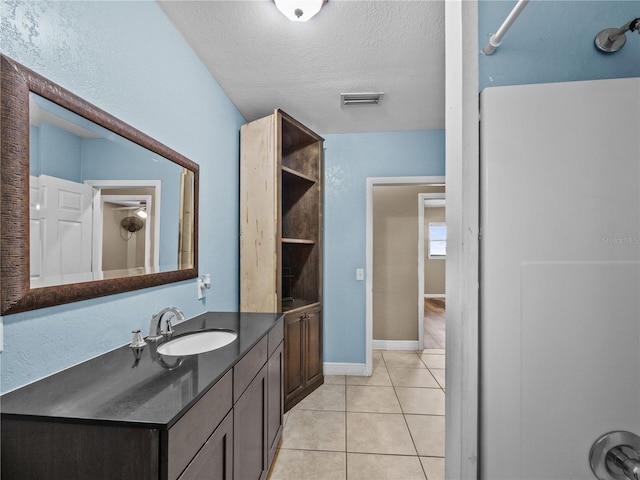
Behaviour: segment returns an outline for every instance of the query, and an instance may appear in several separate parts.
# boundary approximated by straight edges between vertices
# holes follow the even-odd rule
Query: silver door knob
[[[630,432],[624,431],[614,431],[603,435],[595,441],[591,448],[589,457],[592,470],[598,479],[603,480],[640,480],[640,437]]]

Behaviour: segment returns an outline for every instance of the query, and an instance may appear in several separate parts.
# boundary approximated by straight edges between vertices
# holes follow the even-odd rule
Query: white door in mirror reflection
[[[87,280],[86,273],[91,271],[92,227],[92,188],[87,185],[45,175],[30,178],[31,194],[31,225],[30,235],[31,245],[30,262],[31,287],[34,288],[63,283],[69,283]]]

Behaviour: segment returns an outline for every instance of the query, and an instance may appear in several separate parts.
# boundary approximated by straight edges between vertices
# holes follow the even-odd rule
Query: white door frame
[[[141,202],[145,203],[149,211],[153,211],[154,206],[151,195],[107,195],[101,194],[98,208],[94,208],[94,221],[101,224],[94,226],[94,233],[93,237],[94,245],[94,262],[97,272],[102,272],[102,254],[104,202],[116,203],[124,201]],[[144,248],[144,265],[145,271],[150,273],[149,269],[152,264],[157,265],[155,260],[152,262],[150,253],[151,249],[151,228],[144,228],[145,239]],[[154,252],[157,252],[159,245],[156,238],[154,238]]]
[[[478,434],[479,429],[478,395],[479,381],[479,217],[480,185],[479,162],[479,87],[478,54],[480,50],[478,30],[478,0],[446,0],[445,5],[445,42],[447,46],[445,58],[446,85],[445,92],[445,107],[447,194],[447,274],[446,283],[447,301],[446,320],[447,326],[446,349],[446,478],[475,480],[478,476],[479,456]]]
[[[373,334],[373,220],[373,187],[377,185],[395,186],[412,185],[445,185],[445,176],[417,176],[415,177],[367,177],[366,209],[366,325],[365,329],[366,337],[366,346],[365,370],[364,374],[368,376],[372,374],[373,366],[372,354]]]
[[[418,343],[420,349],[424,348],[424,315],[425,317],[424,300],[428,296],[424,294],[425,280],[425,230],[424,226],[425,220],[425,208],[426,210],[425,200],[430,199],[440,199],[444,200],[446,197],[446,193],[420,193],[418,197],[418,270]]]
[[[85,183],[93,187],[94,237],[99,234],[99,238],[102,239],[102,203],[101,199],[102,195],[108,195],[108,191],[114,189],[143,188],[153,188],[155,192],[155,200],[154,204],[150,209],[153,213],[153,227],[154,255],[152,264],[156,270],[159,266],[160,227],[161,219],[161,180],[86,180]],[[101,260],[94,248],[94,265],[101,265]],[[101,267],[96,273],[102,273]],[[99,219],[95,218],[99,213]],[[145,266],[147,261],[145,257]]]

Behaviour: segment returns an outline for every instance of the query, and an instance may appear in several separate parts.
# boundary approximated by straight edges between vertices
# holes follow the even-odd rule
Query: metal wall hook
[[[603,435],[595,441],[591,448],[589,456],[591,468],[598,479],[603,480],[640,480],[640,437],[630,432],[624,431],[614,431]]]

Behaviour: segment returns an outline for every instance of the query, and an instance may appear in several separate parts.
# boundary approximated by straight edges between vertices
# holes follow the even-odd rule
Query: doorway
[[[151,237],[151,229],[147,227],[154,220],[149,214],[153,209],[153,201],[151,195],[118,194],[120,195],[101,195],[100,210],[97,216],[102,218],[102,235],[94,235],[94,252],[96,263],[96,270],[104,272],[119,271],[139,269],[144,272],[151,272],[150,267],[156,265],[152,257],[152,252],[158,250],[156,239]]]
[[[374,187],[379,186],[424,186],[441,188],[441,195],[444,191],[445,177],[440,176],[426,177],[373,177],[367,179],[367,192],[366,205],[367,209],[366,224],[366,352],[365,375],[371,375],[373,368],[373,349],[374,343],[373,339],[374,313],[374,276],[373,272],[374,258]],[[409,343],[401,341],[379,345],[388,348],[412,349],[416,351],[420,347],[417,334],[415,339]],[[422,329],[422,310],[417,307],[413,311],[418,334]],[[416,317],[420,317],[420,322],[418,322]],[[414,218],[419,217],[416,213]]]
[[[418,196],[418,290],[418,303],[419,343],[425,349],[442,351],[443,354],[445,349],[446,329],[445,317],[446,303],[446,228],[445,215],[446,201],[444,193],[425,193]]]
[[[155,273],[159,270],[161,211],[161,182],[156,180],[89,180],[85,182],[93,188],[93,263],[96,277],[109,278],[114,275],[121,275],[122,271],[127,271],[131,274],[148,273]],[[121,223],[117,220],[114,235],[119,240],[123,233],[127,235],[122,238],[125,246],[120,248],[124,253],[117,255],[124,264],[116,267],[103,268],[104,255],[109,256],[109,245],[113,246],[113,242],[109,242],[105,225],[105,213],[107,209],[119,213],[121,217],[140,215],[144,227],[138,232],[141,236],[140,242],[130,242],[128,237],[134,237],[133,230],[123,230]],[[141,258],[132,263],[130,258]],[[139,214],[140,209],[144,211],[143,215]]]

